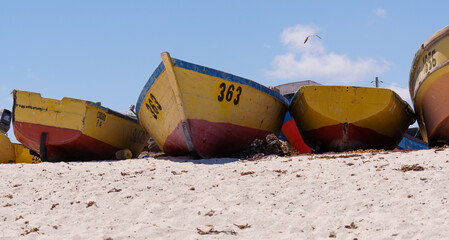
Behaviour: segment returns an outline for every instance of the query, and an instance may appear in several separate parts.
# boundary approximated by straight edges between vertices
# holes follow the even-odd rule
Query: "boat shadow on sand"
[[[160,156],[154,157],[154,159],[159,160],[166,160],[174,162],[185,163],[203,164],[208,165],[222,164],[226,164],[235,162],[240,161],[244,161],[247,159],[243,158],[233,158],[229,157],[223,158],[218,158],[200,159],[189,156],[170,156],[162,155]]]

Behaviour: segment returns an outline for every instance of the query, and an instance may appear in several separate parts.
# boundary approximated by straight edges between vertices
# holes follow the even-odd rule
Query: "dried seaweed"
[[[232,224],[238,227],[240,229],[251,228],[251,224],[250,226],[247,222],[245,225]]]
[[[107,193],[116,192],[120,192],[123,190],[121,189],[114,188],[110,189]]]
[[[404,165],[399,169],[393,169],[395,170],[403,172],[412,171],[422,171],[426,168],[422,168],[424,167],[417,165],[419,164],[415,164],[413,165]]]
[[[29,230],[25,230],[25,232],[19,235],[23,236],[27,235],[31,233],[35,232],[39,234],[41,234],[37,231],[39,231],[39,227],[34,227],[36,228],[33,228]]]
[[[248,172],[243,172],[239,173],[241,174],[241,176],[254,174],[256,172],[252,171],[246,171]]]
[[[350,229],[356,229],[359,227],[353,223],[355,222],[353,222],[349,225],[345,225],[345,228]]]
[[[86,208],[88,208],[92,206],[97,202],[94,201],[89,201],[86,206]]]
[[[197,229],[197,233],[201,235],[218,234],[223,233],[229,235],[229,234],[232,235],[237,235],[237,232],[236,232],[232,230],[225,230],[219,231],[221,230],[215,230],[212,226],[209,230],[205,231],[198,228]]]

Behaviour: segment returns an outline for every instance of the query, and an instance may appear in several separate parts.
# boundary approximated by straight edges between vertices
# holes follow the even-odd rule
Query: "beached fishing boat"
[[[287,111],[284,120],[281,130],[281,139],[285,138],[299,153],[312,153],[312,150],[304,142],[301,136],[296,124],[289,111]],[[320,84],[310,80],[305,80],[307,81],[302,81],[289,83],[276,86],[280,93],[282,95],[290,102],[296,92],[303,86],[311,86],[320,85]]]
[[[423,141],[422,137],[418,128],[414,127],[416,128],[409,128],[406,132],[403,138],[399,144],[398,143],[397,149],[402,150],[416,150],[427,149],[429,148],[427,143]]]
[[[389,89],[341,86],[303,86],[294,96],[290,104],[290,111],[306,144],[316,152],[339,151],[346,151],[362,149],[394,149],[401,140],[409,125],[415,121],[414,114],[410,106],[395,93]]]
[[[172,58],[165,51],[162,55],[162,62],[156,69],[145,85],[137,101],[136,110],[140,123],[150,134],[158,146],[168,155],[184,155],[188,154],[205,158],[227,156],[243,149],[252,143],[256,138],[263,138],[270,133],[279,134],[288,103],[286,99],[277,92],[252,81],[223,72]]]
[[[114,111],[93,102],[65,97],[61,100],[42,98],[40,94],[30,92],[13,90],[13,126],[16,139],[32,150],[38,153],[43,161],[97,160],[115,159],[117,152],[121,153],[130,151],[132,156],[138,156],[148,140],[149,136],[139,124],[136,119]]]
[[[449,70],[449,25],[434,34],[427,40],[421,46],[415,55],[413,60],[410,74],[409,85],[410,93],[423,139],[431,146],[437,146],[449,144],[449,104]]]

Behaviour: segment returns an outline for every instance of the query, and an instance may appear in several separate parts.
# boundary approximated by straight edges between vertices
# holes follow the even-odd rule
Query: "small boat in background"
[[[137,116],[141,124],[150,134],[162,151],[168,155],[191,155],[205,158],[229,156],[246,148],[256,139],[263,139],[272,132],[278,136],[288,105],[287,100],[277,92],[250,80],[202,66],[172,58],[165,51],[162,55],[162,61],[143,88],[136,105]]]
[[[293,118],[291,117],[290,112],[287,112],[284,119],[284,122],[281,129],[281,138],[285,138],[299,153],[312,153],[312,150],[304,142]],[[307,81],[302,81],[289,83],[276,86],[274,87],[279,90],[280,94],[282,95],[290,102],[296,92],[303,86],[311,86],[320,85],[320,84],[310,80],[305,80]]]
[[[421,133],[423,137],[424,141],[428,142],[429,146],[440,146],[445,144],[449,144],[449,104],[449,70],[449,25],[437,32],[424,42],[416,53],[413,60],[410,73],[409,87],[411,98],[413,103]]]
[[[414,114],[410,106],[395,93],[388,89],[360,87],[338,86],[304,86],[295,94],[290,104],[290,111],[306,144],[316,152],[336,151],[335,152],[363,149],[394,149],[401,140],[409,125],[415,121]]]
[[[38,153],[43,161],[103,160],[111,160],[116,158],[116,152],[131,151],[133,156],[137,157],[146,144],[149,136],[139,124],[137,119],[119,113],[93,102],[65,97],[61,100],[42,98],[40,94],[30,92],[13,90],[13,126],[16,139],[27,147]]]
[[[429,148],[426,142],[424,142],[420,133],[419,128],[414,127],[416,128],[409,128],[406,132],[403,138],[397,147],[397,149],[402,150],[416,150],[427,149]]]

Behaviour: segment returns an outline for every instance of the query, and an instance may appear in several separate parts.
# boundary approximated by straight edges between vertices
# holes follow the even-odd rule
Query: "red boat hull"
[[[312,153],[312,151],[306,144],[303,140],[295,122],[292,118],[291,120],[285,122],[282,127],[282,132],[288,140],[291,145],[300,153]]]
[[[113,159],[115,158],[115,154],[119,149],[91,137],[85,135],[78,131],[74,130],[28,123],[14,121],[13,124],[16,139],[37,153],[41,152],[40,146],[42,133],[47,133],[46,142],[46,152],[48,161],[65,161],[88,160],[98,160]]]
[[[228,123],[217,123],[196,119],[189,119],[184,123],[187,127],[194,150],[200,157],[207,158],[227,156],[231,155],[246,148],[256,139],[264,139],[271,132],[236,125]],[[177,126],[173,132],[168,136],[163,147],[164,152],[169,155],[182,155],[191,154],[188,148],[181,121]]]
[[[309,146],[314,146],[316,152],[339,151],[351,151],[361,149],[381,149],[390,150],[395,148],[401,140],[402,136],[397,139],[380,134],[370,129],[361,127],[351,124],[338,124],[336,125],[328,126],[308,131],[303,134]]]

